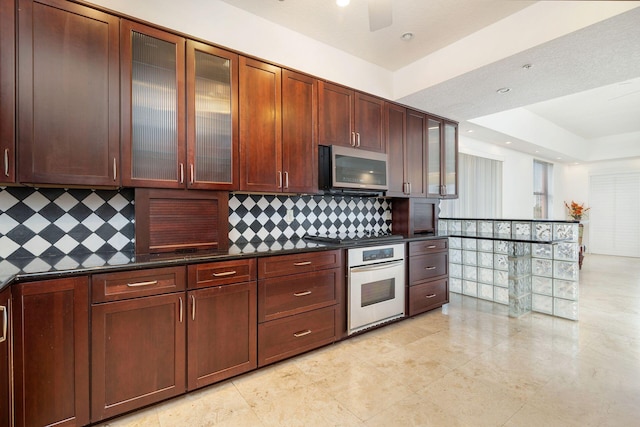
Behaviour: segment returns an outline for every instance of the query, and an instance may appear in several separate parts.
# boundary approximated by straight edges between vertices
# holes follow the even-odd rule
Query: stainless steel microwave
[[[325,146],[319,145],[319,188],[326,191],[339,190],[379,193],[388,190],[388,160],[386,154],[354,148],[338,146]]]

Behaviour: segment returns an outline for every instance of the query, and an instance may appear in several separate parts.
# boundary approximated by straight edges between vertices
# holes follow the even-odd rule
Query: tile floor
[[[410,426],[636,426],[640,419],[640,259],[588,255],[580,277],[580,320],[576,322],[533,313],[514,320],[507,317],[506,307],[453,294],[450,304],[443,308],[306,354],[108,422],[110,426]]]

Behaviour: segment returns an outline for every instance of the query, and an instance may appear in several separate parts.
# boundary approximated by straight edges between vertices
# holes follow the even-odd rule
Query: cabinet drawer
[[[96,303],[175,292],[185,290],[186,286],[186,273],[184,266],[172,267],[99,274],[93,275],[91,280],[92,286],[92,302]]]
[[[333,306],[264,323],[258,325],[258,365],[263,366],[335,341],[335,307]]]
[[[316,272],[304,273],[262,280],[259,281],[258,289],[258,321],[263,322],[327,306],[337,304],[337,285],[342,278],[341,268]]]
[[[411,256],[444,251],[448,250],[448,239],[432,239],[434,240],[429,240],[410,242],[409,245],[409,255]]]
[[[449,301],[448,296],[448,279],[441,279],[432,282],[428,282],[415,286],[410,287],[409,292],[409,315],[412,316],[441,306]]]
[[[299,273],[339,267],[342,265],[342,250],[336,250],[334,251],[328,251],[286,255],[261,258],[258,259],[258,276],[261,279]]]
[[[227,284],[234,283],[248,282],[256,279],[256,259],[239,259],[241,260],[224,261],[193,265],[188,266],[189,284],[189,288],[202,288]]]
[[[409,280],[411,285],[417,282],[438,277],[439,276],[448,275],[448,253],[442,251],[441,253],[413,256],[409,258]]]

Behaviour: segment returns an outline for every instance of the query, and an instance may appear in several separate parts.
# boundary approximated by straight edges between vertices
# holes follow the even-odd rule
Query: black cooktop
[[[318,233],[314,234],[306,234],[302,237],[307,240],[338,244],[345,243],[353,244],[357,243],[382,242],[399,240],[403,239],[403,235],[395,235],[388,232],[378,232],[360,231],[362,232],[346,233],[332,233],[322,234]]]

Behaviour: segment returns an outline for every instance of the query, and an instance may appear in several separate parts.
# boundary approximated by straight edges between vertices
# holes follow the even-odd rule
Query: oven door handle
[[[404,260],[398,260],[400,261],[390,262],[384,263],[371,265],[358,267],[353,267],[349,270],[352,272],[362,272],[373,271],[395,267],[400,266],[404,264]]]

